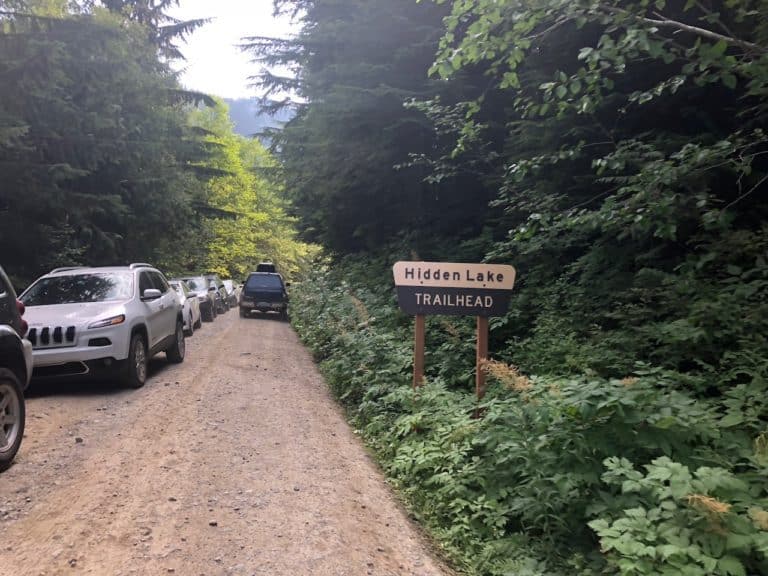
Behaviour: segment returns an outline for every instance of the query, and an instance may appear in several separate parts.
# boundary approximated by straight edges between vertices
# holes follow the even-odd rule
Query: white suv
[[[37,279],[20,297],[26,308],[25,318],[29,324],[28,338],[33,346],[33,378],[77,376],[107,372],[118,375],[125,385],[135,388],[143,386],[146,380],[148,358],[164,350],[169,361],[179,363],[184,360],[185,350],[182,310],[175,293],[162,273],[148,264],[137,263],[130,266],[59,268]]]

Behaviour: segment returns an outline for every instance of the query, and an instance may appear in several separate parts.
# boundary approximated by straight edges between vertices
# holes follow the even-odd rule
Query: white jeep
[[[185,355],[185,345],[182,310],[175,293],[162,273],[148,264],[136,263],[129,266],[59,268],[39,278],[23,292],[20,298],[27,308],[25,318],[29,324],[28,338],[33,346],[33,379],[107,374],[116,374],[128,387],[139,388],[146,382],[148,358],[163,350],[170,362],[181,363]]]

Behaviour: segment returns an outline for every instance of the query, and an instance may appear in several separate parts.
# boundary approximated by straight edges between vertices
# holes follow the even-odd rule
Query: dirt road
[[[162,353],[151,362],[151,378],[141,390],[124,390],[104,382],[48,385],[30,391],[26,436],[14,467],[0,475],[0,576],[93,574],[101,576],[174,574],[184,576],[213,575],[448,575],[395,501],[387,485],[330,396],[307,353],[288,324],[270,319],[240,319],[233,310],[197,332],[187,342],[187,358],[182,365],[168,365]]]

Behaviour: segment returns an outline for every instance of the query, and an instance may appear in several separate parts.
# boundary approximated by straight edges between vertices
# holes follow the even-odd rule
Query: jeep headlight
[[[117,325],[122,324],[125,320],[125,315],[120,315],[111,317],[91,323],[88,327],[88,329],[100,328],[104,327]]]

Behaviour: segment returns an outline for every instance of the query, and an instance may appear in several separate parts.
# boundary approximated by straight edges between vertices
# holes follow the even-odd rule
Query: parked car
[[[186,282],[192,292],[190,296],[194,295],[198,299],[202,320],[210,322],[214,321],[217,315],[219,307],[216,302],[215,287],[212,291],[210,283],[203,275],[197,276],[187,276],[173,279]]]
[[[32,370],[32,347],[29,341],[24,337],[27,330],[27,323],[22,317],[24,313],[24,305],[18,300],[12,285],[0,266],[0,471],[6,470],[12,463],[20,447],[23,437],[25,425],[25,410],[24,391],[28,385]]]
[[[229,279],[222,280],[224,286],[227,293],[227,299],[229,307],[232,308],[236,307],[238,304],[237,288],[233,280]]]
[[[138,388],[146,383],[148,358],[163,350],[169,362],[178,363],[184,361],[185,349],[182,310],[176,295],[161,272],[147,264],[136,263],[128,266],[100,267],[58,268],[36,280],[20,297],[25,306],[29,329],[28,337],[33,347],[33,378],[44,378],[108,374],[117,376],[129,387]]]
[[[253,312],[277,312],[283,320],[288,318],[288,297],[287,286],[280,274],[267,272],[252,272],[248,277],[241,291],[239,302],[240,317],[247,317]]]
[[[214,287],[216,291],[215,295],[216,299],[217,312],[221,314],[227,312],[230,308],[226,289],[220,277],[216,274],[208,274],[204,276]]]
[[[179,280],[170,280],[169,283],[176,293],[182,308],[182,314],[184,321],[185,334],[189,336],[193,335],[195,329],[200,328],[202,323],[199,301],[197,297],[191,295],[192,292],[186,282]]]

